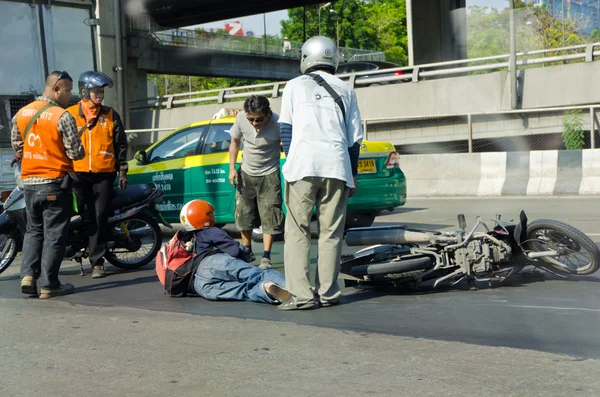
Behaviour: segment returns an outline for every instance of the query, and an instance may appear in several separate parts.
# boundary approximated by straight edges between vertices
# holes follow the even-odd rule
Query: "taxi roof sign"
[[[222,108],[212,117],[213,121],[215,119],[219,119],[227,117],[235,117],[239,113],[243,110],[242,109],[226,108]]]

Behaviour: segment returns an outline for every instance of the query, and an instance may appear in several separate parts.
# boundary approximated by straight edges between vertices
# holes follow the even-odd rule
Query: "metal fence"
[[[377,119],[366,119],[362,121],[367,140],[386,141],[393,143],[401,154],[466,153],[500,151],[561,150],[567,149],[564,133],[580,144],[579,149],[597,148],[600,143],[597,114],[600,106],[588,106],[584,107],[567,107],[512,111],[497,113],[483,113],[450,115],[431,117],[413,117]]]
[[[504,54],[490,57],[467,59],[411,66],[377,70],[373,71],[339,74],[338,77],[347,80],[351,87],[356,88],[369,86],[373,84],[381,84],[397,82],[416,82],[424,80],[491,72],[501,70],[508,70],[509,54]],[[253,95],[262,95],[276,97],[280,95],[286,82],[275,82],[239,87],[233,87],[214,90],[184,93],[150,98],[146,98],[130,101],[130,109],[139,109],[143,108],[185,106],[189,104],[223,103],[229,100],[238,100]],[[600,56],[600,42],[543,50],[516,53],[518,69],[534,67],[541,67],[558,63],[563,64],[586,62],[592,62]]]
[[[218,32],[214,33],[210,32],[197,32],[193,30],[179,29],[172,29],[165,31],[159,31],[152,33],[154,37],[161,45],[199,48],[216,51],[249,53],[274,56],[280,56],[300,59],[302,42],[291,42],[291,50],[287,52],[283,50],[283,42],[279,39],[236,36]],[[385,53],[380,51],[376,51],[339,47],[340,61],[370,60],[385,61]]]
[[[221,32],[208,32],[200,30],[186,29],[170,29],[160,26],[148,16],[142,15],[130,15],[128,19],[128,30],[147,32],[151,34],[161,45],[200,48],[216,51],[249,53],[288,57],[300,60],[302,43],[291,41],[291,51],[287,52],[283,50],[283,41],[279,39],[231,35]],[[339,52],[341,61],[373,60],[378,61],[385,61],[385,52],[359,49],[340,47]]]

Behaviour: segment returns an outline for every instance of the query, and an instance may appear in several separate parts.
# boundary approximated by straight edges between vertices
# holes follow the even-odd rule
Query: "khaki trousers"
[[[310,229],[310,223],[313,209],[316,204],[319,236],[318,243],[317,270],[315,282],[315,289],[318,293],[321,301],[337,300],[341,293],[337,281],[340,269],[340,263],[347,203],[349,190],[345,181],[329,178],[308,177],[291,183],[286,182],[284,199],[287,209],[285,232],[284,258],[286,283],[287,289],[293,294],[295,303],[304,303],[314,299],[309,278],[311,236]]]

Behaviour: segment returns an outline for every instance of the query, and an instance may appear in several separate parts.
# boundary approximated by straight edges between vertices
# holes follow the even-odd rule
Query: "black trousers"
[[[64,256],[70,219],[72,211],[72,198],[70,189],[62,189],[58,183],[48,183],[36,185],[24,185],[24,193],[27,217],[27,230],[24,237],[22,255],[21,276],[31,276],[41,281],[40,287],[52,289],[60,287],[60,282],[58,278],[60,266]]]
[[[89,246],[89,258],[91,266],[102,265],[104,261],[103,257],[106,252],[106,245],[107,223],[111,201],[113,197],[113,186],[116,174],[114,173],[75,173],[73,184],[73,191],[77,197],[77,203],[79,212],[82,216],[85,222],[85,234],[88,238]]]

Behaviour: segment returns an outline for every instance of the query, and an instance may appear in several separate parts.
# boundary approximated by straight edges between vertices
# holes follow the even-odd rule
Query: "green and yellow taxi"
[[[165,192],[163,201],[156,206],[168,222],[179,223],[179,211],[188,200],[197,199],[207,200],[215,207],[215,217],[218,224],[234,223],[235,189],[229,184],[229,147],[231,139],[229,131],[235,120],[235,111],[227,109],[218,113],[214,119],[200,121],[181,127],[145,150],[137,152],[129,164],[128,180],[130,184],[154,182]],[[347,227],[369,226],[381,210],[394,208],[406,204],[406,182],[405,177],[399,166],[399,156],[392,143],[364,141],[360,151],[358,186],[356,193],[348,201]],[[281,153],[281,164],[285,163],[285,154]],[[240,163],[243,155],[243,149],[237,159]]]

